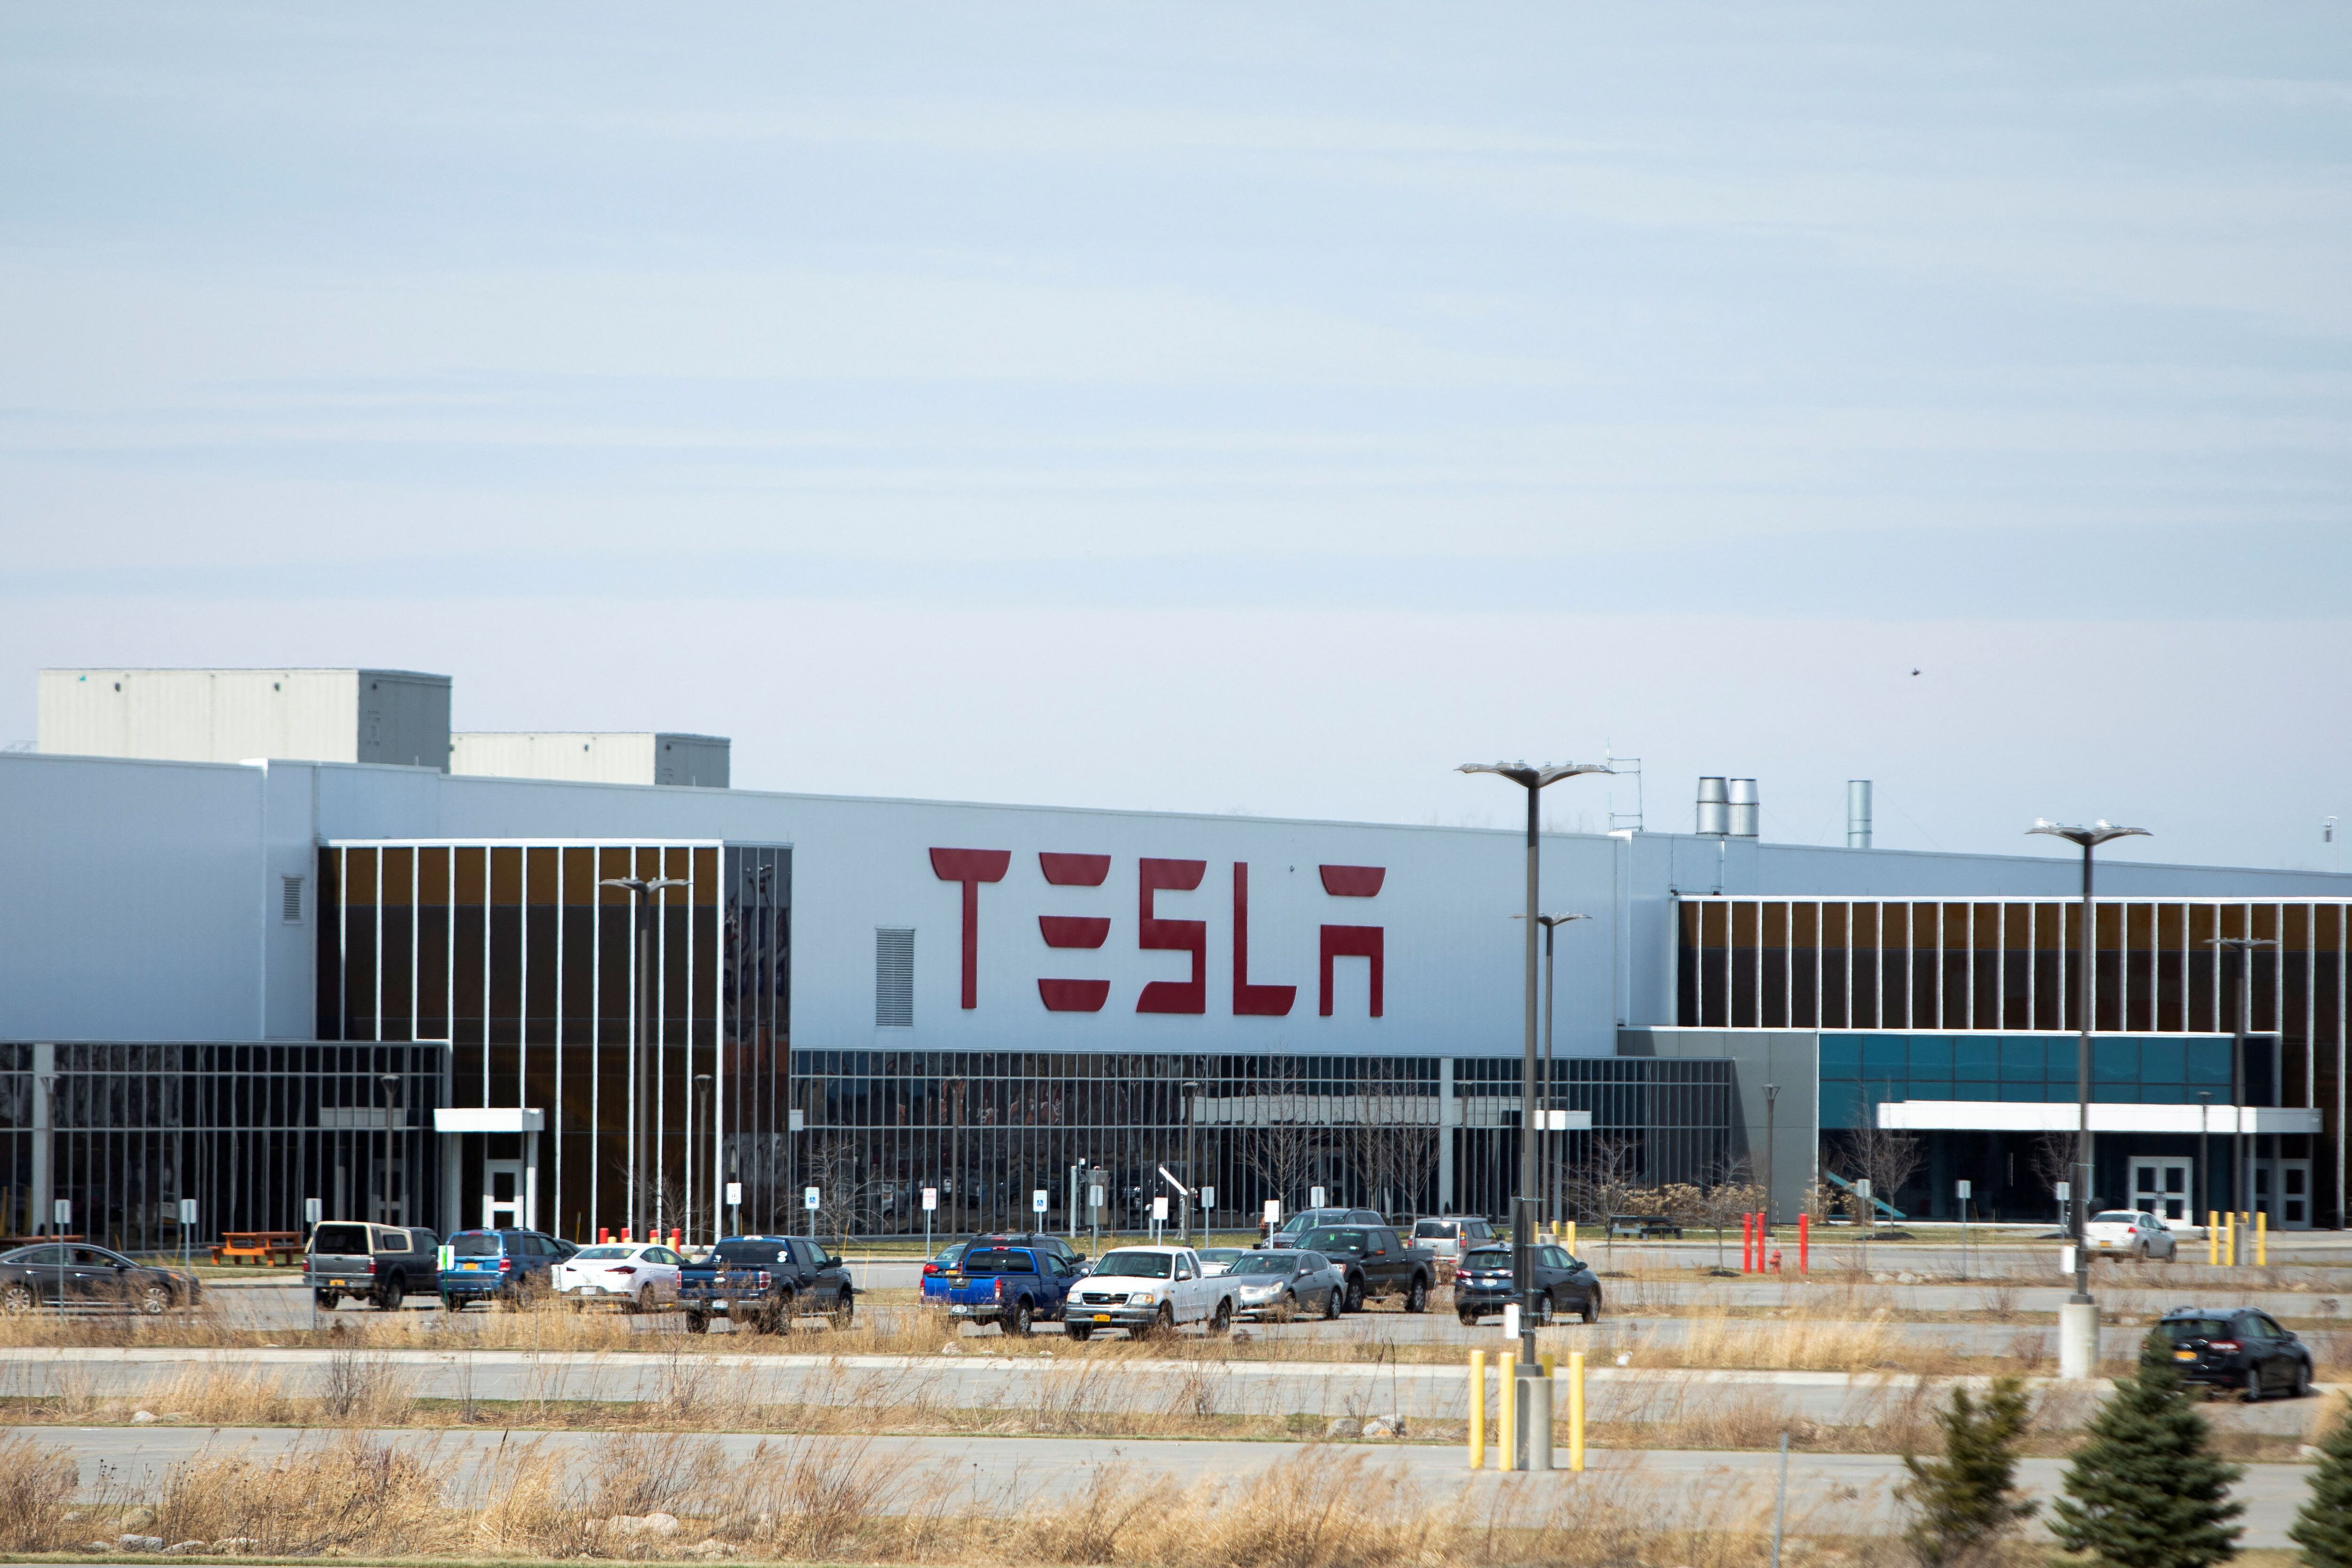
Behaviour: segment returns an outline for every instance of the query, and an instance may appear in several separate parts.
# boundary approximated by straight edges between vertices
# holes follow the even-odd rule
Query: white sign
[[[1216,1189],[1213,1186],[1203,1185],[1201,1194],[1203,1209],[1213,1209],[1215,1205],[1215,1196]]]
[[[1097,1210],[1103,1207],[1106,1202],[1106,1188],[1099,1184],[1088,1185],[1088,1203],[1091,1207]]]
[[[1269,1230],[1279,1225],[1281,1217],[1279,1200],[1270,1198],[1265,1201],[1263,1214],[1264,1223]]]
[[[922,1207],[925,1212],[935,1212],[938,1208],[939,1188],[928,1186],[922,1189]]]
[[[1969,1180],[1963,1179],[1957,1182],[1957,1198],[1963,1200],[1970,1198],[1972,1194],[1972,1183]]]
[[[804,1115],[803,1110],[793,1109],[788,1111],[788,1131],[798,1132],[804,1131]]]
[[[818,1187],[811,1185],[803,1188],[803,1205],[805,1209],[813,1213],[818,1208],[820,1191]]]
[[[725,1192],[725,1202],[731,1206],[739,1206],[742,1200],[742,1184],[739,1181],[731,1181],[726,1184]]]
[[[2072,1244],[2063,1245],[2059,1251],[2059,1271],[2062,1276],[2071,1276],[2076,1271],[2076,1249]]]
[[[1871,1181],[1867,1179],[1859,1179],[1854,1184],[1854,1190],[1857,1196],[1865,1202],[1871,1198],[1873,1190]]]
[[[307,1223],[314,1226],[320,1222],[322,1215],[322,1200],[316,1197],[311,1197],[305,1200],[305,1218]]]
[[[2054,1191],[2057,1200],[2062,1203],[2071,1201],[2071,1183],[2063,1181],[2056,1184]]]
[[[1515,1338],[1520,1334],[1520,1308],[1517,1302],[1509,1302],[1505,1305],[1500,1321],[1505,1337]]]
[[[1151,1217],[1154,1221],[1165,1221],[1169,1215],[1169,1200],[1164,1194],[1153,1197]]]
[[[53,1219],[55,1226],[61,1231],[71,1223],[72,1205],[70,1198],[56,1198],[53,1206]]]
[[[1042,1215],[1047,1212],[1048,1203],[1048,1192],[1045,1189],[1034,1189],[1033,1193],[1033,1212]]]
[[[1319,1208],[1327,1206],[1327,1191],[1325,1187],[1318,1185],[1311,1188],[1309,1207]]]
[[[193,1198],[181,1198],[179,1202],[179,1222],[184,1227],[196,1224],[197,1213],[197,1201]]]

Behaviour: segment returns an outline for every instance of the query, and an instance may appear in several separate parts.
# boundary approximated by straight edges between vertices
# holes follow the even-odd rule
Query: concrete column
[[[31,1205],[27,1231],[50,1225],[53,1201],[54,1144],[52,1093],[55,1084],[55,1045],[37,1043],[33,1048],[33,1069]]]
[[[462,1133],[441,1132],[436,1134],[440,1146],[441,1166],[441,1234],[445,1237],[467,1226],[463,1216],[463,1195],[460,1190],[462,1173]]]
[[[535,1130],[523,1133],[524,1166],[521,1197],[522,1208],[521,1228],[538,1230],[537,1207],[540,1134]]]
[[[2098,1315],[2095,1302],[2065,1302],[2060,1306],[2059,1344],[2059,1375],[2063,1381],[2088,1381],[2095,1375],[2097,1361]]]
[[[1454,1130],[1457,1119],[1454,1091],[1454,1058],[1442,1056],[1438,1060],[1439,1075],[1438,1210],[1442,1214],[1455,1213],[1454,1146]]]

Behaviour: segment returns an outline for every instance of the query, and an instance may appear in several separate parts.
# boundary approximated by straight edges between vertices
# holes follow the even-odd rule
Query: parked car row
[[[12,1314],[30,1312],[41,1307],[124,1310],[156,1316],[200,1300],[202,1286],[192,1273],[143,1265],[109,1248],[82,1242],[48,1242],[18,1247],[0,1255],[0,1310]]]

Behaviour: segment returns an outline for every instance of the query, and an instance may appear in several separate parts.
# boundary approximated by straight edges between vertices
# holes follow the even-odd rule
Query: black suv
[[[1549,1321],[1571,1310],[1588,1324],[1598,1320],[1602,1294],[1597,1278],[1589,1267],[1556,1244],[1545,1242],[1533,1247],[1534,1302],[1538,1323]],[[1507,1246],[1489,1243],[1465,1252],[1454,1284],[1457,1316],[1464,1324],[1475,1326],[1483,1315],[1500,1313],[1506,1304],[1515,1300],[1512,1249]]]
[[[1073,1250],[1062,1237],[1047,1233],[987,1233],[976,1237],[969,1245],[967,1250],[982,1247],[1026,1247],[1040,1251],[1060,1259],[1080,1274],[1086,1272],[1087,1254]]]
[[[687,1263],[679,1272],[678,1295],[689,1332],[705,1332],[714,1313],[754,1332],[788,1332],[798,1316],[823,1314],[839,1330],[852,1326],[856,1297],[845,1264],[818,1239],[777,1236],[745,1236],[722,1238],[702,1259]]]
[[[2173,1344],[2173,1355],[2184,1382],[2236,1389],[2248,1404],[2274,1390],[2298,1398],[2309,1394],[2315,1371],[2310,1349],[2267,1314],[2257,1310],[2183,1308],[2166,1314],[2158,1328]]]

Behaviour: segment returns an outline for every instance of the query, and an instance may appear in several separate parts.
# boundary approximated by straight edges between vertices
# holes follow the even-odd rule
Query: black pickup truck
[[[1301,1235],[1296,1246],[1325,1256],[1345,1276],[1344,1310],[1360,1311],[1369,1298],[1400,1296],[1406,1312],[1425,1312],[1436,1273],[1436,1258],[1431,1249],[1409,1246],[1391,1226],[1350,1224],[1318,1227]]]
[[[723,1237],[703,1259],[687,1262],[679,1270],[678,1299],[689,1332],[707,1332],[712,1316],[723,1316],[753,1332],[787,1332],[797,1317],[825,1315],[837,1329],[849,1327],[855,1312],[854,1292],[845,1265],[818,1240],[774,1235]]]

